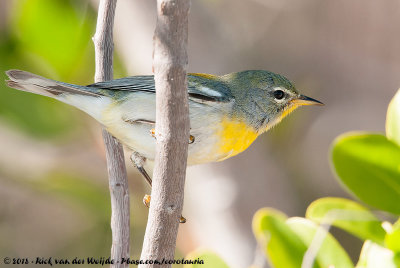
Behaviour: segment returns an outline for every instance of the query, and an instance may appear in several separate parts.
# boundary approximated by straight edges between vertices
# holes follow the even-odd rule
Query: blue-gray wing
[[[108,96],[124,95],[128,92],[140,92],[155,93],[155,87],[154,76],[150,75],[146,76],[134,76],[103,82],[93,84],[86,86],[100,94]],[[229,88],[221,81],[211,80],[196,76],[188,75],[188,93],[191,100],[198,102],[229,102],[233,97]]]
[[[122,91],[140,91],[154,93],[155,91],[155,87],[154,80],[153,76],[149,75],[147,76],[134,76],[117,79],[93,84],[86,86],[93,88],[98,88],[99,90]]]

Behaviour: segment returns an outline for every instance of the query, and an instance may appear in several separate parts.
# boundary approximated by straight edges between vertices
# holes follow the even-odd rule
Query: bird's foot
[[[182,224],[187,222],[185,221],[187,221],[185,217],[181,216],[180,217],[179,222]]]
[[[155,128],[152,128],[150,131],[150,135],[154,138],[156,138],[155,133]]]
[[[150,207],[151,197],[151,195],[147,195],[147,193],[143,198],[143,204],[148,208]]]

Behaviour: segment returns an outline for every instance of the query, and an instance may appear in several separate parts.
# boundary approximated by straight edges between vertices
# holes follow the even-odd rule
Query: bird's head
[[[258,132],[262,133],[281,121],[285,117],[298,107],[305,105],[325,105],[319,101],[301,94],[297,90],[291,82],[286,78],[280,75],[268,71],[254,70],[250,70],[226,75],[222,77],[230,86],[233,95],[235,99],[233,111],[233,115],[244,120],[249,124]]]

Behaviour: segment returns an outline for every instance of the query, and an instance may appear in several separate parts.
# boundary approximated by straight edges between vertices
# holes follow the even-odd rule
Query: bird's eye
[[[275,90],[273,94],[274,94],[274,98],[278,100],[280,100],[284,98],[285,94],[282,90]]]

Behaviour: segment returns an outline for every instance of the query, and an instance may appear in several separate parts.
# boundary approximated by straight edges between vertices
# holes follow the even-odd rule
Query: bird
[[[190,132],[187,165],[193,165],[223,161],[244,151],[263,133],[269,130],[297,108],[306,105],[324,105],[322,102],[299,93],[292,82],[283,76],[269,71],[261,70],[247,70],[219,76],[200,73],[188,73],[187,78],[190,126]],[[155,83],[153,75],[132,76],[83,86],[66,83],[45,78],[29,72],[18,70],[5,71],[10,80],[6,80],[6,84],[12,88],[53,98],[82,110],[99,122],[115,137],[132,151],[131,160],[151,186],[151,179],[144,168],[145,161],[154,161],[156,143],[151,134],[155,127],[156,110]]]

